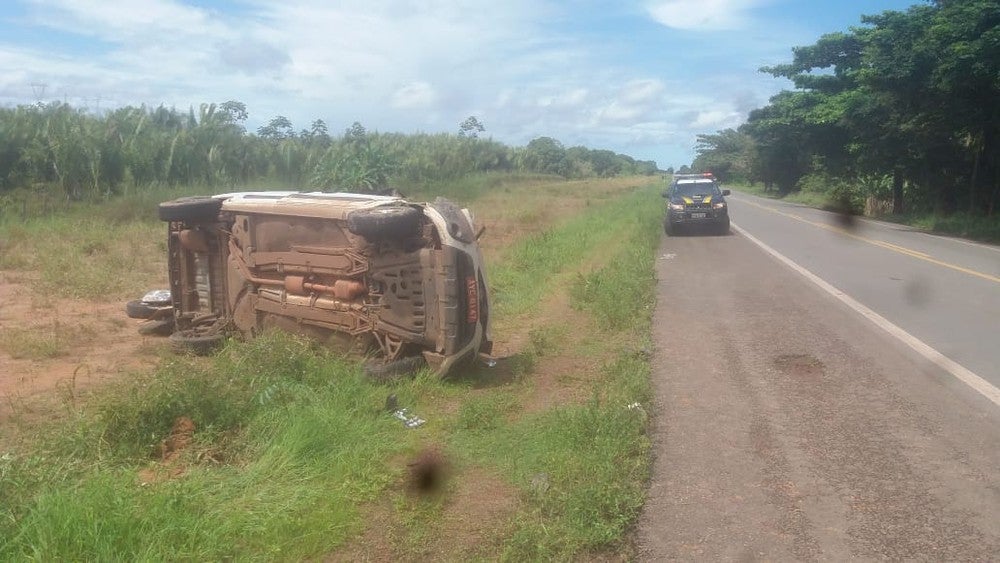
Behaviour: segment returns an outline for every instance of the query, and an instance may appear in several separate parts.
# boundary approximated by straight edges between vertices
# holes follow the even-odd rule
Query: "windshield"
[[[716,183],[712,183],[705,182],[701,183],[676,184],[674,188],[674,196],[681,197],[690,197],[698,195],[710,195],[715,196],[722,195]]]

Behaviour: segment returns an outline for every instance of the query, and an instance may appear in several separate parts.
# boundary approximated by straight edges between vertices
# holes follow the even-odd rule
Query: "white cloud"
[[[666,107],[665,86],[661,81],[648,79],[630,81],[615,92],[613,100],[597,112],[597,123],[626,124],[636,124],[649,121]]]
[[[560,91],[542,96],[537,102],[540,107],[555,109],[571,110],[575,108],[580,108],[586,105],[589,92],[587,88],[579,87],[564,91]],[[504,93],[504,98],[509,100],[512,93],[508,91]]]
[[[660,80],[646,79],[641,80],[635,80],[628,83],[622,88],[620,96],[622,101],[631,104],[645,105],[660,101],[664,92],[664,85]]]
[[[170,0],[145,0],[141,2],[109,2],[105,0],[29,0],[33,9],[30,17],[41,24],[75,33],[96,36],[105,40],[117,40],[128,38],[152,39],[151,33],[164,38],[170,35],[184,37],[222,31],[222,27],[215,23],[207,11]]]
[[[714,131],[736,126],[743,121],[745,116],[739,112],[728,109],[712,109],[698,112],[690,126],[701,131]]]
[[[0,38],[0,103],[35,102],[30,83],[47,83],[46,98],[79,102],[101,98],[101,107],[141,103],[179,107],[236,99],[248,104],[250,130],[277,115],[286,115],[297,129],[321,117],[337,132],[356,120],[377,131],[455,131],[463,118],[476,114],[496,140],[523,145],[536,136],[552,136],[564,142],[625,152],[631,147],[694,145],[694,134],[732,125],[756,97],[765,100],[768,92],[748,97],[747,77],[726,76],[724,83],[707,81],[703,72],[731,50],[714,36],[694,52],[703,58],[696,64],[685,59],[691,53],[679,53],[646,65],[632,57],[619,57],[616,52],[636,39],[627,33],[595,40],[572,29],[581,7],[548,0],[509,0],[487,3],[476,0],[376,0],[336,3],[319,0],[244,0],[219,4],[217,8],[196,7],[194,0],[156,0],[128,3],[93,0],[23,0],[27,10],[18,22],[56,40],[33,48]],[[648,18],[676,27],[699,25],[734,26],[753,16],[752,8],[768,0],[662,0],[641,13],[625,7],[616,17]],[[669,47],[651,45],[648,52],[674,53]],[[672,80],[683,73],[683,83]]]
[[[431,107],[437,101],[437,96],[432,86],[426,82],[418,81],[404,85],[393,93],[391,100],[391,107],[398,109],[419,109]]]
[[[747,27],[752,18],[753,9],[766,3],[768,0],[656,0],[646,5],[647,13],[656,21],[664,26],[677,29],[732,30]]]

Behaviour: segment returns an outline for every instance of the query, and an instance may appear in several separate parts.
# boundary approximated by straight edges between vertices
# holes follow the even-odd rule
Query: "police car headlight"
[[[713,204],[713,208],[716,209],[722,209],[726,207],[726,203],[724,202],[718,202]]]
[[[670,210],[679,211],[683,211],[684,209],[684,205],[682,204],[673,203],[669,203],[668,206]]]

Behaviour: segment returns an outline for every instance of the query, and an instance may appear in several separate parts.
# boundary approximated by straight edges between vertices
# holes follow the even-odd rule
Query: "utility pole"
[[[47,88],[47,83],[34,82],[30,84],[37,103],[41,104],[44,97],[46,88]]]

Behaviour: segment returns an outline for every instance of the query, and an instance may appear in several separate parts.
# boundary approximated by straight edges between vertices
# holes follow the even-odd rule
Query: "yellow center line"
[[[1000,277],[995,276],[932,258],[928,254],[887,242],[858,235],[836,226],[812,221],[791,213],[786,212],[741,198],[737,200],[780,215],[833,232],[876,246],[901,254],[909,256],[940,266],[1000,284]]]
[[[875,244],[895,251],[913,256],[918,258],[925,259],[931,258],[929,254],[907,248],[883,241],[874,241]]]

